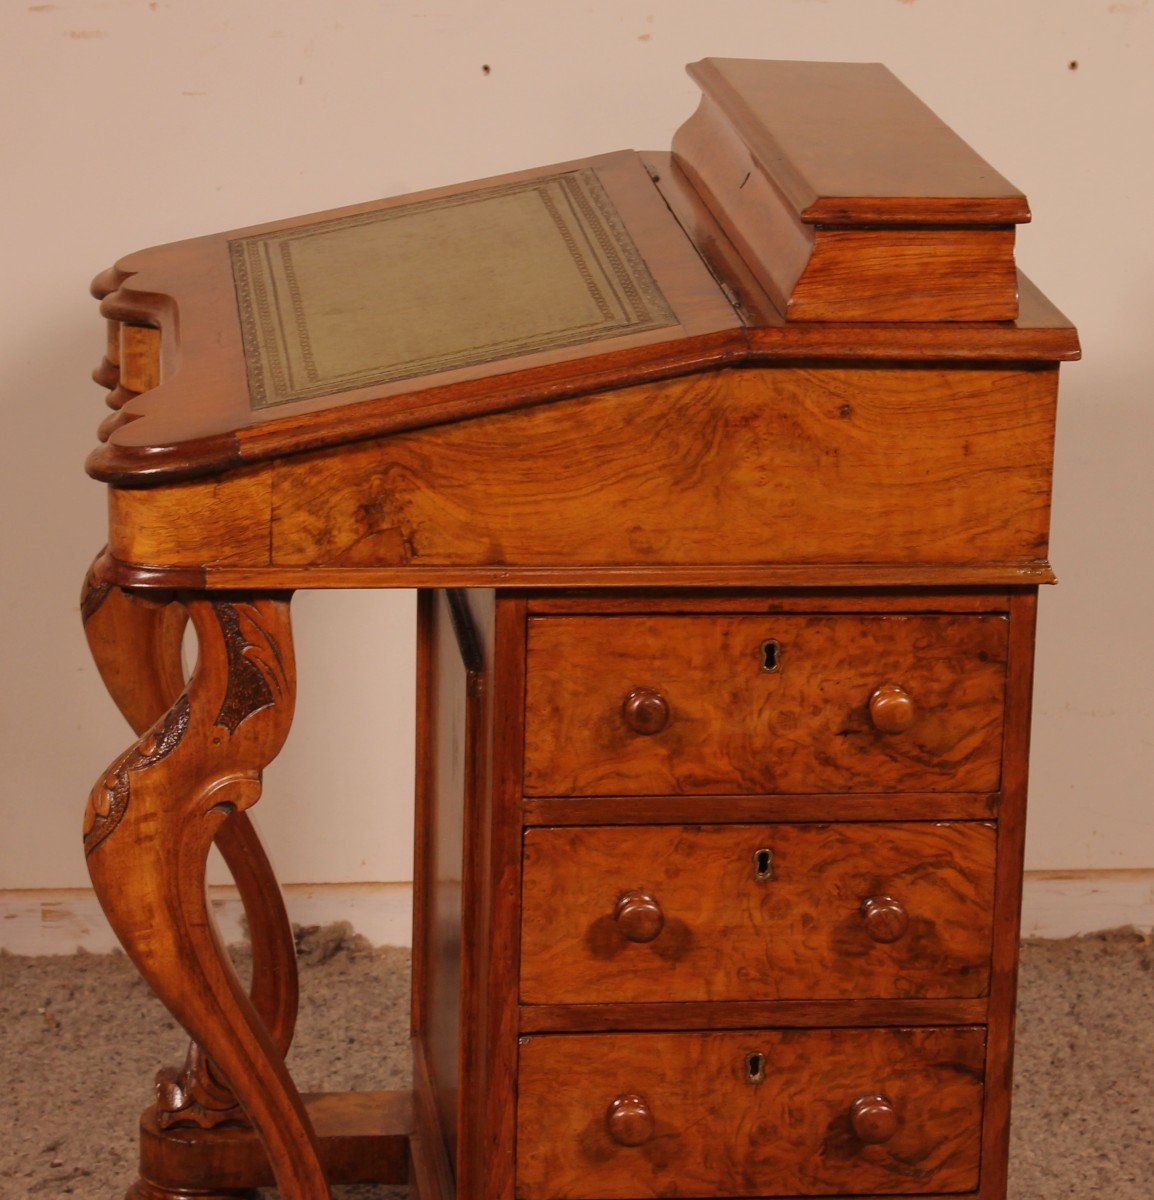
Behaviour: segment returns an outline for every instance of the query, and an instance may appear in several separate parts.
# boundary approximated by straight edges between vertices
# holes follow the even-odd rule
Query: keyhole
[[[765,1056],[758,1052],[748,1054],[746,1062],[747,1081],[752,1084],[761,1084],[765,1078]]]
[[[761,644],[762,662],[762,673],[776,673],[780,667],[780,644],[774,640],[767,640]]]
[[[760,881],[767,881],[773,878],[773,852],[767,848],[756,850],[754,857],[756,878]]]

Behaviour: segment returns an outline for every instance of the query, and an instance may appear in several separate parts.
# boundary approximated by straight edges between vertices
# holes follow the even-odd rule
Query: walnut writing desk
[[[127,952],[194,1041],[185,1066],[160,1072],[157,1103],[144,1114],[137,1200],[236,1199],[275,1179],[285,1200],[321,1200],[334,1182],[410,1180],[423,1200],[627,1200],[635,1197],[1004,1196],[1035,599],[1052,574],[1046,560],[1057,363],[1078,356],[1075,331],[1014,268],[1014,227],[1029,217],[1025,199],[879,66],[707,60],[690,68],[705,95],[666,155],[625,152],[158,248],[129,257],[97,279],[110,347],[98,374],[113,407],[88,468],[110,487],[110,542],[88,581],[82,607],[100,672],[139,738],[100,778],[87,809],[85,845],[96,890]],[[294,588],[401,587],[420,591],[413,1092],[299,1096],[284,1065],[297,1007],[292,939],[271,871],[246,815],[289,729],[295,688],[288,602]],[[222,955],[205,902],[205,858],[215,840],[237,880],[254,935],[254,979],[246,995]],[[186,618],[199,636],[199,662],[186,682],[179,661]]]

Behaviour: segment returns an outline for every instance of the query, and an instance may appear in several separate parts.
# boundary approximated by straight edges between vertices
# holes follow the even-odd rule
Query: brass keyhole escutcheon
[[[781,648],[779,642],[773,639],[764,641],[761,645],[761,672],[766,673],[777,673],[780,669]]]
[[[746,1081],[752,1084],[764,1083],[766,1059],[764,1053],[755,1052],[748,1055],[746,1059]]]
[[[774,856],[772,850],[765,848],[754,851],[755,878],[760,882],[767,882],[773,879],[774,867]]]

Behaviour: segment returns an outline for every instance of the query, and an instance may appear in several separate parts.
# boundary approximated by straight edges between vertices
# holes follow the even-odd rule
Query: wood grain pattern
[[[345,451],[288,460],[274,468],[272,558],[274,565],[637,565],[890,562],[1031,562],[1045,557],[1049,514],[1048,464],[1052,441],[1053,377],[1047,372],[783,369],[717,373],[409,434]],[[121,560],[169,561],[113,550]]]
[[[815,358],[837,359],[848,357],[862,361],[922,361],[944,359],[960,363],[1018,362],[1022,364],[1070,362],[1082,357],[1077,332],[1067,317],[1043,296],[1026,276],[1018,272],[1019,318],[1015,321],[985,322],[833,323],[788,321],[777,315],[748,330],[748,364]]]
[[[515,601],[512,634],[499,633],[499,608],[493,593],[448,594],[429,591],[420,595],[420,797],[414,928],[414,1052],[419,1060],[418,1089],[422,1094],[413,1162],[436,1195],[445,1194],[445,1178],[455,1179],[457,1197],[501,1196],[512,1189],[512,1139],[499,1124],[511,1125],[511,1099],[515,1062],[516,1016],[515,957],[506,952],[496,957],[486,949],[494,944],[515,945],[516,901],[504,872],[519,869],[516,794],[501,781],[508,764],[519,765],[519,740],[511,752],[503,749],[504,725],[521,722],[516,705],[495,705],[492,697],[506,695],[505,671],[522,670],[524,606]],[[502,1105],[509,1106],[508,1118],[490,1115]]]
[[[717,824],[823,820],[845,822],[888,820],[986,820],[998,816],[1002,797],[997,793],[914,792],[880,793],[747,794],[631,796],[614,795],[600,796],[525,797],[522,814],[526,826]]]
[[[533,829],[525,833],[520,999],[528,1004],[880,997],[927,998],[982,996],[988,987],[996,833],[992,824],[913,824],[681,826]],[[898,899],[908,914],[909,927],[891,943],[875,940],[864,904],[883,895]],[[632,936],[616,906],[623,895],[647,893],[663,920],[644,940]],[[755,858],[764,849],[771,858],[771,877],[758,879]]]
[[[460,1020],[458,1031],[461,1067],[458,1121],[460,1132],[453,1172],[458,1196],[484,1195],[487,1160],[481,1146],[489,1131],[487,1112],[491,1075],[500,1080],[513,1053],[507,1039],[493,1029],[495,998],[489,989],[490,957],[479,950],[491,943],[493,912],[489,899],[474,903],[492,884],[491,851],[495,825],[504,806],[498,801],[494,781],[500,766],[500,748],[495,731],[499,718],[495,700],[501,663],[497,598],[493,591],[449,592],[446,603],[459,655],[467,671],[467,740],[463,750],[467,763],[465,806],[462,812],[464,842]]]
[[[143,393],[159,386],[161,377],[160,364],[161,336],[159,328],[124,323],[120,328],[119,382],[121,387],[133,393]]]
[[[775,226],[766,212],[759,211],[749,224],[724,231],[673,154],[648,151],[642,156],[670,208],[719,279],[724,279],[747,325],[747,363],[785,359],[816,358],[926,362],[946,358],[954,361],[1011,362],[1068,361],[1080,357],[1077,334],[1071,322],[1019,270],[1017,278],[1018,316],[1012,321],[925,322],[887,323],[858,321],[826,322],[787,321],[785,315],[788,289],[758,280],[747,263],[759,257],[745,244],[755,238],[773,238]],[[795,282],[804,268],[802,257],[809,237],[801,231],[801,251],[794,256],[792,268],[785,248],[779,246],[759,256],[773,262],[774,271]],[[759,177],[753,175],[739,195],[757,187]],[[701,149],[713,152],[717,145],[706,138]],[[775,192],[771,203],[780,201]]]
[[[270,471],[251,467],[210,481],[146,490],[109,489],[110,552],[121,558],[126,552],[130,560],[157,566],[169,563],[177,542],[184,543],[176,553],[189,566],[195,561],[206,566],[269,562],[269,516],[272,481]]]
[[[125,588],[186,588],[215,591],[263,591],[271,588],[312,589],[418,587],[529,589],[561,589],[569,586],[642,589],[718,587],[770,588],[827,587],[831,582],[846,589],[906,586],[913,588],[1011,587],[1057,581],[1049,561],[1043,560],[1020,566],[976,563],[942,566],[893,564],[829,565],[659,566],[455,567],[395,566],[383,567],[327,567],[165,566],[124,563],[107,555],[102,561],[103,578]]]
[[[837,1028],[875,1026],[929,1026],[984,1024],[989,1009],[985,999],[956,1000],[892,999],[884,1000],[861,998],[849,1000],[704,1001],[627,1001],[593,1004],[523,1005],[520,1011],[521,1033],[566,1032],[728,1030],[771,1028]]]
[[[414,825],[412,947],[411,966],[413,982],[410,991],[410,1032],[415,1040],[421,1035],[427,1020],[426,982],[428,967],[427,931],[429,919],[429,909],[431,840],[434,806],[430,785],[434,760],[434,726],[437,718],[436,695],[434,682],[436,595],[431,589],[418,589],[416,599],[416,672],[414,713],[415,735],[414,774]]]
[[[415,1122],[410,1144],[410,1184],[417,1200],[454,1200],[454,1161],[449,1150],[449,1138],[440,1121],[440,1108],[434,1094],[435,1088],[429,1069],[423,1036],[416,1036],[413,1041],[413,1099]]]
[[[111,489],[111,554],[124,564],[301,568],[603,568],[882,564],[1038,566],[1047,550],[1055,374],[1051,371],[779,368],[717,373],[372,441],[353,448],[299,456],[211,481],[158,489]]]
[[[821,228],[815,231],[813,253],[789,297],[786,313],[788,320],[829,322],[980,321],[1015,320],[1019,313],[1013,229],[949,230],[921,229],[886,230],[884,236],[858,229]]]
[[[985,1032],[978,1028],[959,1029],[755,1031],[740,1033],[537,1036],[521,1040],[518,1117],[520,1136],[518,1196],[526,1200],[563,1198],[613,1200],[659,1196],[777,1196],[968,1191],[978,1187]],[[616,1097],[630,1093],[644,1098],[653,1114],[654,1135],[638,1147],[620,1147],[606,1132],[606,1111]],[[858,1097],[885,1094],[897,1110],[900,1129],[882,1145],[866,1145],[852,1132],[850,1113]],[[746,1077],[749,1054],[764,1056],[765,1083],[753,1084]]]
[[[726,114],[750,151],[751,157],[771,176],[801,220],[815,224],[1007,224],[1028,221],[1031,215],[1023,194],[983,159],[881,64],[770,61],[708,57],[687,67],[689,74]]]
[[[427,616],[423,634],[428,640],[428,704],[436,709],[426,735],[429,741],[422,786],[427,789],[428,804],[423,813],[423,857],[417,874],[422,895],[420,927],[416,931],[422,947],[420,976],[415,976],[415,986],[421,992],[423,1013],[420,1034],[432,1095],[450,1162],[455,1159],[460,1132],[461,1002],[465,814],[477,802],[471,793],[476,749],[476,689],[472,687],[455,638],[444,593],[437,593],[433,611]]]
[[[525,793],[532,796],[771,792],[993,791],[999,780],[1007,623],[1002,617],[816,616],[541,617],[530,620],[526,706]],[[918,701],[919,718],[906,734],[882,734],[874,728],[867,713],[870,696],[883,683],[901,683]],[[653,688],[667,698],[669,723],[659,734],[639,736],[621,719],[622,700],[639,685]],[[770,674],[761,669],[761,645],[769,638],[781,644],[781,669]]]
[[[488,807],[478,813],[477,864],[478,913],[473,927],[476,969],[473,1018],[469,1032],[473,1053],[472,1153],[468,1173],[459,1179],[459,1200],[514,1200],[517,1145],[517,1049],[520,1013],[517,994],[522,853],[519,805],[523,754],[523,716],[518,699],[524,692],[526,602],[523,596],[489,596],[493,614],[487,646],[493,662],[493,698],[488,707],[492,756],[487,766]]]
[[[1010,616],[1011,635],[1007,689],[1007,720],[1004,732],[1004,810],[999,825],[998,861],[993,910],[995,934],[993,947],[988,1034],[992,1085],[983,1128],[983,1184],[997,1200],[1006,1194],[1012,1093],[1023,866],[1025,847],[1029,752],[1037,611],[1037,590],[1027,590],[1013,598]]]
[[[785,313],[795,286],[813,252],[814,230],[800,221],[795,210],[755,159],[737,127],[710,95],[704,94],[695,113],[673,136],[672,166],[684,175],[692,193],[689,205],[706,207],[722,233],[713,245],[725,242],[735,247],[739,259],[779,312]]]
[[[141,735],[169,709],[184,689],[186,682],[181,655],[182,638],[189,618],[183,606],[173,601],[172,593],[131,593],[104,583],[96,575],[95,565],[85,578],[80,605],[86,640],[106,690],[134,732]]]
[[[307,1093],[301,1098],[314,1128],[326,1177],[336,1184],[367,1182],[406,1183],[408,1176],[408,1141],[413,1128],[412,1098],[408,1092]],[[218,1191],[273,1186],[275,1182],[271,1163],[256,1133],[247,1128],[231,1127],[208,1131],[197,1129],[161,1130],[156,1122],[154,1110],[148,1109],[141,1117],[141,1175],[149,1187],[164,1195],[186,1196]]]
[[[785,196],[773,174],[762,166],[726,113],[707,94],[693,117],[674,138],[674,160],[775,306],[791,322],[878,322],[1013,321],[1020,316],[1013,227],[888,228],[874,224],[867,228],[817,226],[806,221]]]
[[[602,615],[624,614],[787,613],[856,612],[877,614],[918,613],[1007,613],[1013,593],[991,588],[949,591],[938,588],[920,590],[912,587],[875,589],[862,588],[825,588],[763,588],[755,590],[733,587],[709,590],[672,588],[637,590],[587,589],[571,588],[564,591],[541,591],[529,595],[529,614]]]
[[[771,63],[709,58],[688,68],[704,90],[700,108],[673,138],[674,159],[776,306],[792,322],[927,322],[1015,320],[1019,313],[1012,223],[1030,219],[1024,196],[998,175],[879,64]]]

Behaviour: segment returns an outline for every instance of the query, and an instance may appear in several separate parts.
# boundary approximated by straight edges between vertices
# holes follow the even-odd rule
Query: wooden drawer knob
[[[882,943],[892,943],[897,941],[906,933],[909,923],[909,916],[903,905],[893,897],[882,895],[868,898],[862,902],[861,910],[869,936],[875,941]]]
[[[856,1137],[862,1142],[868,1144],[881,1144],[892,1138],[897,1131],[899,1124],[898,1116],[894,1107],[888,1099],[880,1095],[860,1096],[854,1103],[851,1110],[851,1123]]]
[[[664,915],[658,902],[650,893],[636,888],[622,895],[615,906],[614,915],[619,930],[624,938],[634,943],[647,943],[656,939],[661,932],[664,924]]]
[[[661,732],[667,725],[670,713],[668,703],[660,693],[654,689],[646,687],[640,687],[630,690],[623,703],[623,714],[627,724],[636,733],[643,735],[651,735]]]
[[[624,1146],[639,1146],[650,1140],[654,1132],[654,1120],[646,1101],[640,1096],[633,1093],[617,1097],[610,1105],[606,1114],[606,1123],[609,1136],[617,1143]]]
[[[876,688],[869,700],[869,715],[874,726],[880,733],[891,734],[904,732],[912,726],[916,717],[916,706],[913,699],[901,686],[889,684]]]

